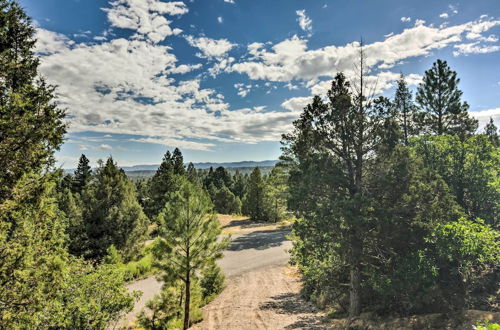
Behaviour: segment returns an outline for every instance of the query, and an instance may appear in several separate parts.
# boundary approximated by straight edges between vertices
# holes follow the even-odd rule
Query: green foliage
[[[43,310],[58,302],[58,292],[64,285],[63,275],[67,256],[64,249],[64,226],[53,195],[55,185],[51,181],[49,176],[42,177],[34,174],[25,174],[14,187],[9,199],[0,202],[0,270],[0,280],[2,284],[0,292],[0,328],[17,328],[33,324],[44,324]]]
[[[395,93],[394,102],[394,106],[398,114],[398,119],[401,129],[403,133],[403,141],[406,145],[408,142],[408,138],[416,133],[417,128],[415,123],[416,117],[416,108],[413,102],[412,94],[408,87],[403,74],[401,74],[400,78],[397,83],[397,88]]]
[[[202,270],[201,275],[200,285],[202,290],[202,297],[205,304],[209,303],[212,300],[219,294],[221,293],[224,288],[224,283],[225,277],[220,267],[215,263],[213,263],[208,265]]]
[[[131,258],[138,250],[140,244],[144,241],[148,222],[137,200],[134,183],[130,182],[123,171],[117,167],[112,158],[110,158],[96,170],[95,178],[85,191],[82,197],[84,207],[83,216],[86,235],[85,258],[100,260],[106,256],[108,248],[113,245],[121,252],[126,260]]]
[[[231,187],[232,183],[231,175],[229,173],[224,167],[220,166],[219,166],[214,171],[212,167],[210,168],[208,173],[204,180],[204,185],[206,189],[211,185],[215,185],[215,188],[220,189],[225,186],[226,187]]]
[[[500,325],[496,323],[490,323],[489,320],[487,320],[485,321],[477,322],[474,328],[476,330],[500,330]]]
[[[183,176],[185,172],[183,165],[183,158],[181,153],[177,147],[172,155],[168,150],[163,158],[162,162],[159,167],[154,176],[150,179],[149,192],[145,203],[146,207],[145,209],[147,214],[151,219],[155,219],[169,200],[169,196],[174,192],[178,190],[183,181]]]
[[[446,61],[437,60],[430,69],[426,71],[422,82],[419,86],[417,91],[416,100],[421,110],[419,121],[420,129],[427,133],[439,135],[448,134],[465,136],[474,134],[478,126],[478,122],[474,118],[470,117],[467,111],[469,106],[466,102],[462,102],[461,99],[463,92],[457,88],[460,81],[457,77],[457,73],[450,69]]]
[[[60,308],[61,318],[53,326],[70,329],[105,329],[107,326],[116,322],[126,313],[132,310],[134,301],[138,294],[133,295],[128,292],[124,285],[125,282],[121,272],[111,265],[92,266],[75,260],[70,266],[65,282],[65,287]]]
[[[267,221],[274,219],[270,213],[271,207],[270,202],[268,198],[266,198],[266,186],[261,174],[260,170],[257,166],[252,172],[249,177],[245,195],[242,202],[242,210],[243,214],[250,216],[251,219],[255,221]]]
[[[484,133],[490,141],[493,146],[498,148],[499,146],[500,148],[500,139],[497,128],[494,124],[493,118],[490,117],[490,121],[489,122],[486,126],[484,130]]]
[[[283,166],[278,165],[273,168],[267,177],[265,181],[265,188],[268,211],[268,215],[269,219],[276,222],[286,217],[287,211],[287,201],[289,193],[288,190],[288,175],[285,171]]]
[[[175,328],[174,323],[182,312],[180,303],[182,293],[179,287],[171,287],[164,286],[160,294],[156,296],[146,304],[146,309],[142,310],[138,316],[138,322],[141,327],[147,330],[164,329],[171,329]]]
[[[38,74],[39,59],[34,54],[36,40],[35,36],[36,32],[29,17],[25,13],[17,1],[1,0],[0,5],[0,77],[0,130],[1,134],[0,143],[0,203],[11,196],[14,188],[27,172],[36,173],[54,162],[53,152],[58,149],[63,140],[63,136],[66,130],[66,125],[62,122],[65,114],[54,102],[54,87],[46,83]]]
[[[215,209],[218,213],[227,214],[240,214],[241,210],[241,202],[238,197],[236,197],[225,185],[221,189],[217,190],[214,196],[213,201]]]
[[[298,217],[292,228],[292,262],[298,266],[304,283],[303,294],[323,307],[332,307],[339,312],[354,315],[361,310],[403,314],[442,311],[459,308],[492,308],[498,281],[498,192],[498,150],[486,135],[470,136],[474,122],[467,119],[466,106],[460,102],[461,92],[455,90],[457,82],[453,73],[445,73],[442,63],[424,79],[420,99],[439,92],[426,85],[435,84],[432,76],[437,72],[448,77],[455,104],[445,109],[440,119],[431,111],[437,103],[434,99],[426,103],[427,130],[443,129],[440,136],[423,136],[406,140],[400,138],[405,124],[401,117],[402,100],[411,101],[410,95],[402,82],[400,100],[393,104],[383,97],[366,103],[358,87],[353,95],[349,84],[341,74],[336,77],[326,101],[316,96],[294,124],[296,130],[285,136],[282,160],[287,172],[289,187],[288,206]],[[407,136],[415,134],[407,126]],[[477,218],[484,218],[487,226]]]
[[[433,171],[443,177],[455,197],[456,201],[464,210],[470,218],[481,218],[493,226],[499,226],[499,214],[500,186],[499,181],[500,157],[499,150],[493,146],[485,136],[479,135],[464,140],[454,136],[432,136],[415,139],[412,143],[418,154],[423,158],[425,167]]]
[[[169,197],[169,201],[158,217],[159,225],[159,237],[153,248],[153,252],[157,262],[156,266],[163,271],[163,278],[165,283],[173,283],[179,280],[183,282],[185,290],[183,328],[188,328],[195,315],[190,315],[191,297],[191,287],[195,281],[193,279],[197,271],[202,269],[208,264],[223,256],[222,252],[229,243],[229,238],[219,240],[218,235],[222,232],[217,218],[211,214],[212,204],[206,193],[188,182],[184,182],[180,189]]]
[[[82,154],[79,160],[79,162],[74,174],[72,189],[72,192],[81,194],[83,190],[91,180],[92,172],[89,162],[88,158],[83,154]]]

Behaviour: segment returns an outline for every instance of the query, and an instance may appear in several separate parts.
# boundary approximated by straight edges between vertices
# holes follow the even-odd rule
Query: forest
[[[0,329],[107,329],[132,309],[139,294],[127,290],[125,284],[153,273],[163,280],[162,290],[139,316],[138,323],[142,329],[186,329],[203,318],[201,309],[223,291],[225,275],[217,263],[231,239],[221,235],[222,229],[215,214],[240,214],[256,222],[293,221],[290,237],[293,243],[291,262],[299,270],[303,297],[333,315],[353,318],[367,311],[382,315],[411,315],[473,309],[499,312],[499,265],[500,137],[492,119],[483,129],[469,113],[467,102],[462,99],[458,75],[445,61],[438,60],[427,70],[415,93],[410,90],[402,73],[392,98],[374,95],[366,81],[365,55],[360,45],[357,76],[349,81],[343,73],[338,73],[326,95],[315,96],[294,123],[292,132],[283,132],[281,161],[264,175],[258,167],[246,174],[220,167],[203,170],[186,163],[179,148],[165,152],[161,164],[152,177],[132,180],[110,156],[93,169],[88,158],[82,154],[76,170],[71,175],[56,166],[54,154],[64,142],[68,127],[66,110],[57,104],[56,87],[47,83],[37,70],[41,62],[34,52],[36,30],[31,20],[16,2],[0,1]]]

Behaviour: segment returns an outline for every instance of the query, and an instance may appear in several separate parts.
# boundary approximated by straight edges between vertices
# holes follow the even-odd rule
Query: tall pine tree
[[[73,187],[72,191],[75,193],[81,193],[85,186],[90,182],[92,173],[91,167],[90,167],[88,158],[83,154],[82,154],[79,159],[78,165],[75,171],[73,181]]]
[[[200,270],[222,256],[222,252],[227,246],[229,242],[227,238],[219,241],[218,236],[221,232],[219,221],[212,213],[212,204],[210,199],[204,191],[194,187],[190,182],[184,182],[179,190],[171,194],[171,197],[159,216],[159,238],[154,251],[157,260],[158,267],[164,271],[164,279],[167,286],[180,279],[184,284],[184,316],[183,328],[187,330],[190,326],[191,294],[193,279]]]
[[[400,78],[397,83],[397,87],[394,99],[394,106],[398,112],[399,116],[398,116],[403,133],[403,140],[406,145],[408,142],[408,138],[415,133],[414,116],[415,118],[415,107],[412,98],[412,94],[408,87],[403,74],[401,74]]]
[[[33,54],[36,41],[34,28],[29,17],[25,13],[16,1],[0,0],[0,7],[0,155],[0,202],[11,196],[12,189],[25,173],[29,171],[37,172],[45,166],[53,163],[53,152],[58,149],[62,142],[66,127],[63,121],[65,115],[64,110],[57,107],[54,101],[54,87],[46,83],[38,74],[39,59]]]
[[[457,87],[460,81],[457,77],[457,73],[451,70],[446,61],[437,60],[430,69],[426,71],[422,82],[417,89],[416,101],[420,108],[421,112],[421,116],[419,122],[420,127],[424,132],[439,135],[447,134],[462,135],[469,135],[474,133],[478,126],[477,120],[469,116],[468,111],[469,105],[461,100],[463,92]]]

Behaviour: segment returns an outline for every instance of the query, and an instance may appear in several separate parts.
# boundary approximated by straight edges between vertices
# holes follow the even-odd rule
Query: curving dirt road
[[[204,308],[204,319],[201,323],[194,325],[192,329],[323,329],[322,315],[315,312],[314,308],[299,297],[300,284],[294,268],[288,266],[289,256],[287,250],[291,248],[291,242],[285,237],[290,231],[286,228],[282,228],[276,225],[258,224],[241,217],[219,216],[225,233],[232,233],[232,243],[219,263],[226,275],[226,287],[222,294]],[[144,291],[144,293],[132,312],[126,317],[129,323],[144,306],[147,300],[151,298],[160,291],[161,284],[151,277],[131,284],[128,289]]]

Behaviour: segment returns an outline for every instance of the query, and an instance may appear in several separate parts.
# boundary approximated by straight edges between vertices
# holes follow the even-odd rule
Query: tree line
[[[425,74],[414,96],[401,75],[393,98],[375,97],[366,92],[374,88],[365,84],[367,70],[362,46],[360,46],[358,69],[352,83],[342,73],[338,73],[325,96],[315,96],[294,124],[294,131],[283,136],[282,164],[287,167],[290,199],[287,206],[299,217],[293,228],[292,260],[299,268],[304,283],[303,294],[324,307],[328,306],[338,314],[354,317],[365,311],[402,314],[446,311],[468,308],[491,310],[498,308],[496,291],[499,278],[499,216],[500,184],[498,172],[500,165],[498,133],[492,119],[483,132],[477,132],[478,122],[468,114],[468,104],[462,100],[457,74],[443,60],[437,60]]]

